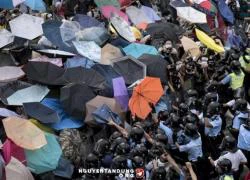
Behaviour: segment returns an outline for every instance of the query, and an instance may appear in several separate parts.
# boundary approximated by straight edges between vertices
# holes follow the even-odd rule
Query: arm
[[[209,128],[213,128],[213,125],[210,123],[208,118],[206,117],[204,118],[205,126],[205,127]]]
[[[166,153],[165,153],[161,156],[168,161],[173,167],[175,171],[179,174],[181,174],[181,170],[173,158],[172,158],[170,154]]]
[[[214,165],[215,167],[215,163],[213,159],[209,156],[208,159],[213,167]]]
[[[197,180],[197,177],[194,171],[190,162],[186,162],[186,166],[191,176],[192,180]]]
[[[144,136],[150,144],[154,144],[155,141],[154,140],[149,134],[144,131]]]
[[[126,139],[128,137],[128,133],[127,130],[118,125],[114,122],[111,120],[110,120],[108,124],[115,127]]]

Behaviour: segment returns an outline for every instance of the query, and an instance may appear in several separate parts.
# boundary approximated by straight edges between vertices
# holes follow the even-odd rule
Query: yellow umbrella
[[[193,56],[191,57],[195,57],[198,58],[201,54],[201,52],[198,45],[191,39],[185,36],[183,36],[181,40],[181,42],[185,51],[187,52],[191,52],[189,53]]]
[[[215,51],[216,52],[220,53],[226,51],[223,49],[225,48],[221,46],[217,44],[216,43],[216,42],[205,33],[204,32],[197,29],[195,29],[197,38],[205,45],[209,48]]]
[[[52,133],[50,134],[55,134],[52,128],[49,127],[45,125],[40,123],[38,120],[34,119],[29,119],[29,121],[33,123],[35,125],[40,129],[45,132]]]
[[[47,143],[44,132],[41,130],[28,120],[12,116],[2,120],[5,130],[6,133],[8,138],[12,140],[15,144],[25,149],[33,150],[38,149],[42,147],[47,144]]]

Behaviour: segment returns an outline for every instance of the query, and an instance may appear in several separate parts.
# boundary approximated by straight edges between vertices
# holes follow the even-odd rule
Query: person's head
[[[99,156],[103,156],[107,151],[108,153],[109,148],[109,144],[110,145],[108,141],[104,139],[99,139],[95,144],[94,149],[94,153],[98,155]]]
[[[133,141],[137,143],[140,143],[142,138],[143,138],[144,134],[144,130],[142,128],[138,127],[132,127],[130,134],[130,136]]]
[[[110,147],[110,151],[114,152],[115,151],[117,146],[122,143],[126,143],[127,141],[125,138],[121,137],[117,137],[112,143]]]
[[[154,169],[152,173],[153,173],[152,176],[152,180],[166,180],[166,175],[167,175],[166,171],[164,167],[159,167],[155,169]]]
[[[206,94],[205,97],[205,102],[204,100],[205,105],[209,104],[209,103],[217,101],[217,93],[211,92],[210,92]]]
[[[237,111],[244,112],[247,110],[247,101],[244,99],[240,99],[242,98],[238,99],[235,101],[235,103],[233,109]]]
[[[207,117],[211,117],[215,115],[218,115],[220,111],[220,104],[217,102],[213,102],[209,103],[209,104],[207,108]]]
[[[181,103],[178,108],[180,109],[178,110],[179,116],[184,117],[182,116],[186,115],[189,109],[187,104],[185,103]]]
[[[159,142],[163,144],[167,144],[168,142],[168,137],[164,134],[158,133],[157,135],[156,133],[155,139],[158,143]]]
[[[141,146],[136,146],[135,149],[135,155],[141,156],[141,157],[145,159],[146,157],[147,159],[148,151],[148,150],[144,144],[139,145]]]
[[[132,166],[134,169],[138,168],[142,168],[144,165],[144,159],[140,156],[136,156],[132,158]]]
[[[166,41],[163,47],[164,51],[167,53],[171,53],[173,48],[172,42],[170,41]]]
[[[219,83],[215,81],[211,81],[206,87],[206,92],[217,92],[218,90]]]
[[[122,136],[122,134],[120,132],[116,131],[114,133],[113,132],[109,138],[109,142],[112,143],[113,143],[113,141],[117,138]]]
[[[116,148],[115,153],[117,155],[125,155],[129,153],[130,151],[130,147],[128,143],[124,142],[121,142],[123,143],[118,144]]]
[[[113,158],[111,167],[115,169],[126,169],[127,167],[127,157],[125,156],[119,155],[117,156],[116,156]]]
[[[91,153],[86,157],[85,164],[86,168],[90,169],[91,168],[98,168],[99,166],[99,160],[97,156],[95,154]]]
[[[230,64],[231,70],[236,74],[240,74],[241,72],[241,65],[239,61],[233,60]]]
[[[180,126],[180,121],[181,123],[180,119],[181,120],[179,116],[177,114],[173,113],[171,113],[170,118],[170,124],[172,129],[178,129]]]
[[[160,121],[164,121],[168,119],[170,114],[169,111],[160,111],[158,114],[158,118]]]
[[[189,138],[195,139],[199,137],[199,136],[196,125],[195,125],[191,123],[187,123],[185,126],[184,132],[186,136],[191,137]]]
[[[226,151],[235,152],[237,149],[237,144],[235,138],[234,138],[231,136],[225,136],[220,146],[220,148],[222,151]]]
[[[197,117],[198,116],[192,113],[188,113],[187,115],[183,117],[183,122],[184,124],[191,123],[195,125],[196,125],[199,120],[199,118]]]
[[[189,97],[193,97],[197,98],[198,96],[198,92],[194,89],[189,89],[187,92],[187,96]]]
[[[218,160],[216,167],[216,172],[217,170],[218,174],[222,175],[223,174],[230,174],[232,171],[232,164],[230,160],[225,158],[224,159]]]

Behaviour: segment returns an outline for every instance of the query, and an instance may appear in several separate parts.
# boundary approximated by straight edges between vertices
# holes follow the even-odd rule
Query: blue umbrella
[[[60,119],[60,121],[56,123],[47,124],[47,125],[56,130],[60,130],[68,128],[78,128],[83,126],[83,121],[82,119],[78,119],[74,118],[66,113],[63,109],[63,108],[59,100],[60,99],[46,98],[41,102],[41,103],[46,106],[55,111],[56,111]]]
[[[235,21],[234,15],[231,10],[225,2],[224,0],[217,0],[217,5],[220,13],[225,20],[227,22],[228,22],[233,25],[234,23],[234,19]]]
[[[75,57],[67,59],[68,60],[64,63],[64,67],[67,68],[82,67],[89,69],[96,64],[95,62],[85,57],[77,56],[75,56]]]
[[[0,8],[7,9],[11,9],[15,7],[17,5],[23,2],[25,0],[19,0],[16,2],[12,0],[0,0]]]
[[[25,0],[24,4],[31,8],[32,10],[43,11],[43,12],[46,11],[46,6],[44,2],[42,1],[44,0]]]
[[[62,151],[60,146],[56,138],[56,136],[48,133],[45,133],[46,141],[47,139],[47,144],[41,148],[36,150],[25,150],[25,154],[27,162],[27,165],[32,172],[36,174],[39,174],[53,170],[57,168],[59,160],[62,154]]]
[[[135,58],[139,58],[142,54],[146,54],[147,52],[147,54],[158,55],[158,51],[157,50],[154,46],[145,45],[143,44],[133,43],[129,45],[124,48],[123,47],[123,51],[124,51],[126,55],[129,55]]]
[[[80,14],[76,14],[74,18],[73,17],[73,21],[77,21],[81,26],[83,28],[98,27],[103,27],[104,29],[105,25],[105,24],[100,22],[96,19],[92,17],[85,15]]]
[[[56,176],[62,177],[66,178],[71,179],[74,169],[74,167],[69,160],[65,159],[61,157],[59,161],[58,166],[53,172]]]

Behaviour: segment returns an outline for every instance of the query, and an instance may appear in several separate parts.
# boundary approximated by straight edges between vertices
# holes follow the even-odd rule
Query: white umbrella
[[[16,80],[24,76],[25,74],[22,69],[21,67],[11,66],[2,66],[4,67],[0,67],[0,82],[8,82]]]
[[[30,40],[32,40],[43,34],[43,32],[42,25],[44,21],[43,18],[37,17],[31,15],[25,14],[23,14],[14,19],[9,22],[12,34],[13,34],[16,36],[24,38]]]
[[[192,23],[207,23],[206,15],[203,13],[191,7],[178,7],[176,9],[177,11],[177,15],[181,18]]]
[[[45,49],[43,50],[37,50],[37,51],[42,53],[49,54],[56,56],[56,55],[65,56],[75,56],[75,54],[68,52],[60,50],[50,49]]]
[[[1,38],[0,43],[0,48],[1,48],[13,42],[14,41],[14,37],[12,33],[11,33],[7,30],[6,29],[2,29],[1,31],[0,29],[0,40]]]

